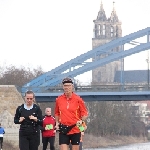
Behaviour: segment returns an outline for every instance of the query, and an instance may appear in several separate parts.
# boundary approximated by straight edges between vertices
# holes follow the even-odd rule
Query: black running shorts
[[[79,145],[80,141],[81,133],[76,133],[68,135],[59,133],[59,145],[64,144],[70,145],[69,144],[71,143],[73,145]]]

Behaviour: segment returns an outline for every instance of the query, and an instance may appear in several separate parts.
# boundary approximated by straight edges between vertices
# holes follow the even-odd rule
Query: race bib
[[[53,125],[51,124],[47,125],[46,124],[46,128],[50,130],[51,129],[53,129]]]
[[[80,131],[80,132],[84,131],[84,127],[82,126],[79,127]]]

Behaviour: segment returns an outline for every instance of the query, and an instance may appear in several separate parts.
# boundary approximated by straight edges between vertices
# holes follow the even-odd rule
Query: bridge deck
[[[79,86],[76,89],[75,87],[75,92],[79,95],[86,101],[135,101],[146,100],[150,100],[150,87],[148,88],[149,87],[145,84],[134,84],[132,85],[105,85]],[[44,91],[42,92],[35,92],[36,100],[39,102],[44,102],[55,101],[57,97],[63,93],[63,90],[61,86],[57,86],[53,87],[49,87],[46,91],[44,87],[43,88],[42,86],[40,91]],[[37,88],[35,87],[29,87],[25,90],[33,90],[33,91]]]
[[[83,101],[137,101],[150,100],[150,92],[148,91],[144,91],[146,92],[75,92],[81,97],[85,100]],[[59,92],[55,93],[35,93],[36,99],[39,102],[46,102],[55,101],[57,97],[58,96],[62,94],[62,92]]]

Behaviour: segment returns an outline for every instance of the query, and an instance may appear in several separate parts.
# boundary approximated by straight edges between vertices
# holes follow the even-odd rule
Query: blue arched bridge
[[[36,96],[37,101],[54,101],[56,97],[62,93],[62,89],[60,87],[56,87],[57,85],[61,83],[62,79],[65,77],[71,77],[73,78],[88,71],[92,70],[96,68],[104,65],[113,61],[124,58],[133,54],[134,54],[150,49],[150,27],[146,28],[138,31],[117,39],[98,47],[91,50],[86,53],[80,55],[75,58],[70,60],[46,73],[34,79],[27,83],[20,89],[23,94],[26,90],[30,89],[34,91]],[[81,87],[77,87],[79,88],[77,92],[77,93],[87,101],[90,100],[131,100],[146,100],[150,99],[150,92],[148,88],[143,85],[141,88],[141,86],[137,86],[125,85],[122,84],[115,87],[109,87],[105,85],[101,86],[97,86],[93,87],[91,86]],[[135,46],[126,50],[125,51],[124,46],[125,44],[131,44]],[[144,37],[145,42],[139,43],[135,41],[140,38],[141,38]],[[111,50],[117,48],[115,47],[120,47],[121,51],[115,52]],[[93,57],[94,61],[90,62],[86,62]],[[103,58],[97,57],[101,55],[102,55],[103,54],[106,56]]]

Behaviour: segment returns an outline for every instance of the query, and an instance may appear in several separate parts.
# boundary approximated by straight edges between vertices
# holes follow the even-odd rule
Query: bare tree
[[[0,69],[4,71],[2,72],[1,73],[0,80],[0,84],[3,85],[10,85],[23,86],[24,84],[44,73],[41,67],[39,67],[36,69],[31,70],[30,68],[26,68],[22,66],[19,68],[18,68],[14,66],[9,66],[5,68],[0,68]]]
[[[120,101],[110,101],[108,102],[104,101],[100,101],[98,102],[87,102],[86,104],[88,108],[89,112],[89,116],[88,127],[87,132],[98,136],[115,135],[124,135],[128,136],[131,135],[136,136],[140,134],[143,135],[145,135],[145,128],[143,124],[141,123],[140,122],[140,118],[135,117],[132,113],[132,107],[131,102],[127,102],[123,101],[119,102]]]

